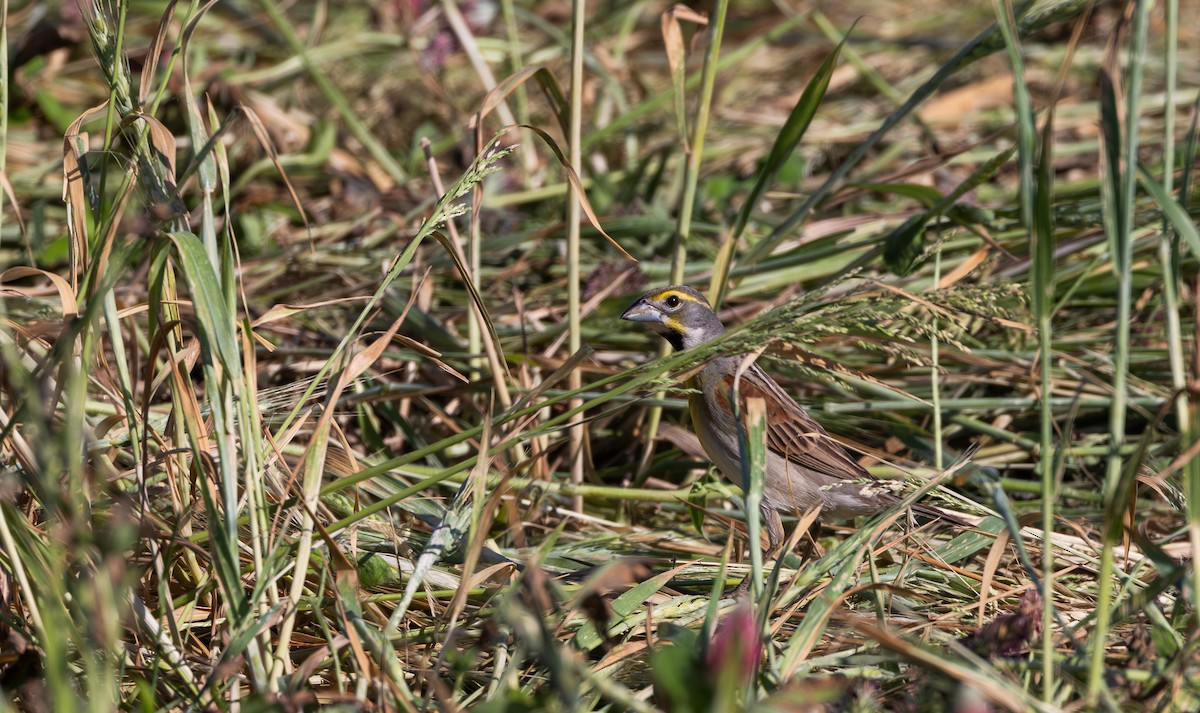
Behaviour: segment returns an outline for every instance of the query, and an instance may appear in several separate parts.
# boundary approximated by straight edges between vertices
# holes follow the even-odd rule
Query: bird
[[[758,397],[765,401],[767,456],[760,514],[768,536],[768,555],[778,555],[784,540],[782,513],[803,514],[819,506],[819,518],[844,519],[881,512],[899,501],[883,481],[870,473],[761,367],[756,362],[743,371],[738,382],[739,400]],[[712,359],[687,380],[689,413],[695,433],[705,452],[727,480],[743,486],[738,424],[731,406],[734,383],[742,358],[722,354]],[[651,290],[635,301],[623,314],[621,319],[646,324],[679,351],[692,349],[717,339],[727,330],[702,293],[688,286],[677,285]],[[937,516],[942,514],[935,510],[926,514]]]

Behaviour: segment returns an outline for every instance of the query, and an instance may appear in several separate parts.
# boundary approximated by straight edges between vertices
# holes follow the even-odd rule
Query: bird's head
[[[710,341],[724,333],[724,327],[704,296],[696,290],[686,286],[671,286],[650,291],[637,300],[622,314],[622,319],[645,323],[662,336],[677,350],[688,349]]]

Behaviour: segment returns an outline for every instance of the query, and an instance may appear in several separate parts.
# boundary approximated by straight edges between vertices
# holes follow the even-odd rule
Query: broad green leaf
[[[188,283],[200,332],[201,345],[230,376],[240,375],[241,369],[240,355],[237,345],[234,314],[224,297],[219,281],[203,245],[195,235],[189,232],[178,231],[167,234],[175,245]]]

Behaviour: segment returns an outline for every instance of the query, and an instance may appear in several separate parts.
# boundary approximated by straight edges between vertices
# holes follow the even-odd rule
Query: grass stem
[[[1109,124],[1109,136],[1118,137],[1118,145],[1107,150],[1120,155],[1120,161],[1109,164],[1109,181],[1116,189],[1108,193],[1113,204],[1108,213],[1107,229],[1118,284],[1116,317],[1113,352],[1113,404],[1110,413],[1110,440],[1104,487],[1107,516],[1117,520],[1107,523],[1098,576],[1099,593],[1096,606],[1096,622],[1088,643],[1091,649],[1087,692],[1089,701],[1095,704],[1106,684],[1106,658],[1111,617],[1114,553],[1122,526],[1121,505],[1116,502],[1123,477],[1133,478],[1138,466],[1126,464],[1120,450],[1126,436],[1126,408],[1129,368],[1133,289],[1133,223],[1135,207],[1139,135],[1140,99],[1147,35],[1149,4],[1146,0],[1134,0],[1132,8],[1133,17],[1125,91],[1125,114],[1116,127],[1115,111],[1104,117]]]
[[[586,7],[586,0],[572,0],[571,77],[569,100],[568,146],[570,163],[577,175],[583,178],[582,139],[583,92]],[[573,188],[568,192],[566,221],[567,235],[567,281],[569,333],[568,348],[570,354],[577,354],[582,346],[580,243],[581,203]],[[572,484],[583,484],[585,463],[584,441],[586,432],[582,411],[572,418],[570,433],[569,458]],[[574,369],[569,376],[569,389],[576,390],[582,386],[582,374]],[[583,498],[576,496],[573,501],[575,511],[583,511]],[[582,401],[574,401],[570,407],[577,408]]]

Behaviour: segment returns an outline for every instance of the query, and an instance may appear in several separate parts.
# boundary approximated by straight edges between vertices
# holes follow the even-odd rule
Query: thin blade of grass
[[[978,34],[937,70],[935,74],[918,88],[900,108],[890,114],[879,127],[870,134],[789,217],[773,229],[771,233],[753,246],[739,262],[754,263],[769,255],[780,242],[808,217],[812,210],[825,199],[876,145],[948,79],[962,69],[1003,47],[1003,41],[993,24]],[[1015,12],[1019,25],[1019,34],[1024,34],[1050,23],[1078,13],[1088,4],[1088,0],[1064,0],[1039,8],[1039,12],[1027,14],[1035,3],[1023,2]]]
[[[815,116],[825,95],[842,50],[853,30],[853,25],[842,39],[826,57],[802,93],[776,137],[771,149],[760,167],[754,184],[746,196],[732,228],[727,235],[714,261],[708,294],[713,307],[720,309],[727,291],[729,274],[738,242],[762,196],[785,163],[792,156]]]
[[[1148,28],[1149,3],[1144,0],[1135,0],[1132,10],[1133,15],[1125,92],[1126,108],[1123,120],[1117,115],[1115,92],[1110,82],[1106,89],[1102,74],[1102,129],[1105,134],[1107,184],[1119,190],[1105,194],[1111,206],[1106,212],[1106,231],[1118,282],[1117,309],[1113,353],[1113,404],[1110,421],[1110,454],[1107,458],[1105,484],[1106,509],[1111,511],[1124,485],[1136,472],[1136,468],[1127,468],[1119,448],[1126,436],[1126,405],[1129,372],[1132,301],[1133,224],[1136,194],[1136,173],[1139,139],[1138,128],[1141,104],[1141,82],[1144,69]],[[1113,550],[1122,530],[1123,520],[1118,516],[1110,525],[1104,538],[1098,582],[1099,589],[1096,624],[1089,641],[1091,646],[1087,691],[1089,700],[1095,703],[1105,685],[1105,667],[1111,616]],[[1109,62],[1115,70],[1117,57],[1115,43]],[[1121,140],[1113,147],[1113,140],[1119,136]]]

